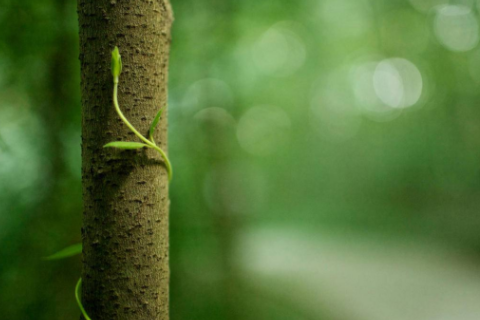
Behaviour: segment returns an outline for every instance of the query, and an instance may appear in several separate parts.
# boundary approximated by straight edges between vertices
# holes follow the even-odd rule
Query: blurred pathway
[[[302,309],[307,309],[309,313],[328,314],[328,318],[347,320],[480,320],[480,266],[468,260],[467,256],[441,246],[425,243],[411,239],[407,242],[395,241],[384,239],[367,239],[356,236],[347,238],[330,236],[324,232],[312,233],[289,229],[255,229],[244,233],[238,240],[238,258],[246,280],[253,285],[281,296]]]

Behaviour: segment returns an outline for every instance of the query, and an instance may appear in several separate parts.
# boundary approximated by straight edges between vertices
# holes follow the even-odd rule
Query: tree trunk
[[[83,195],[84,199],[82,297],[84,307],[92,320],[164,320],[169,318],[168,213],[169,205],[167,172],[162,160],[153,149],[144,149],[137,151],[124,151],[102,147],[106,143],[118,140],[139,142],[118,117],[112,104],[113,79],[110,69],[111,51],[117,45],[122,56],[123,68],[119,84],[119,104],[125,115],[138,130],[146,136],[151,122],[159,109],[167,104],[167,73],[171,26],[173,19],[169,0],[78,0],[82,101],[82,153]],[[167,115],[165,111],[155,135],[155,140],[162,149],[167,149]]]

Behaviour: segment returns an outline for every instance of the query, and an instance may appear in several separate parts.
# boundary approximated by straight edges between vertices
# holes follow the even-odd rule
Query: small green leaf
[[[46,260],[56,260],[70,257],[81,253],[82,251],[82,245],[83,244],[80,243],[73,245],[66,248],[50,256],[43,258]]]
[[[111,142],[105,145],[104,144],[104,148],[114,148],[132,150],[139,149],[141,148],[148,147],[148,145],[142,143],[134,142],[127,142],[118,141],[114,142]]]
[[[113,78],[117,80],[120,75],[122,71],[122,66],[121,55],[119,54],[119,50],[117,46],[116,45],[114,49],[112,52],[111,66]]]
[[[150,140],[154,141],[153,140],[153,134],[159,121],[160,121],[162,113],[164,109],[165,108],[161,108],[152,122],[151,127],[150,125],[149,136]]]

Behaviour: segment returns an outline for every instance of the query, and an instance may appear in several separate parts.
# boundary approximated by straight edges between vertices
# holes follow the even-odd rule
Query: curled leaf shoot
[[[168,173],[169,181],[171,180],[173,175],[172,168],[171,164],[165,152],[161,148],[157,146],[155,142],[147,139],[132,125],[124,115],[119,106],[118,99],[118,90],[119,76],[121,72],[122,66],[121,61],[121,57],[116,46],[112,53],[112,72],[114,85],[113,92],[113,103],[116,111],[118,115],[125,124],[138,138],[144,142],[146,147],[156,150],[160,155],[163,159]],[[107,147],[110,143],[104,146]],[[157,114],[158,118],[161,117]]]
[[[121,73],[122,69],[122,65],[121,56],[119,53],[118,47],[116,46],[112,52],[111,68],[113,79],[114,77],[114,81],[118,82],[118,79]]]
[[[91,319],[86,312],[82,304],[80,296],[81,285],[82,283],[82,278],[79,278],[75,288],[75,297],[78,305],[82,313],[82,314],[86,320],[91,320]]]
[[[44,260],[57,260],[67,258],[81,253],[82,251],[82,244],[80,243],[68,247],[61,250],[56,253],[44,258]]]

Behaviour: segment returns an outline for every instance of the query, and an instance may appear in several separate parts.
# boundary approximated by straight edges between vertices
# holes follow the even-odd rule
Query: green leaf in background
[[[146,147],[148,147],[148,145],[142,143],[134,142],[126,142],[119,141],[115,142],[111,142],[105,145],[104,144],[104,148],[110,148],[108,147],[114,148],[131,150],[138,149]]]
[[[153,134],[159,121],[161,118],[162,113],[164,109],[165,108],[161,108],[152,122],[151,127],[150,125],[149,136],[150,140],[154,141],[153,140]]]
[[[82,245],[83,244],[80,243],[73,245],[66,248],[52,255],[45,258],[43,259],[48,260],[56,260],[70,257],[81,253],[82,251]]]

